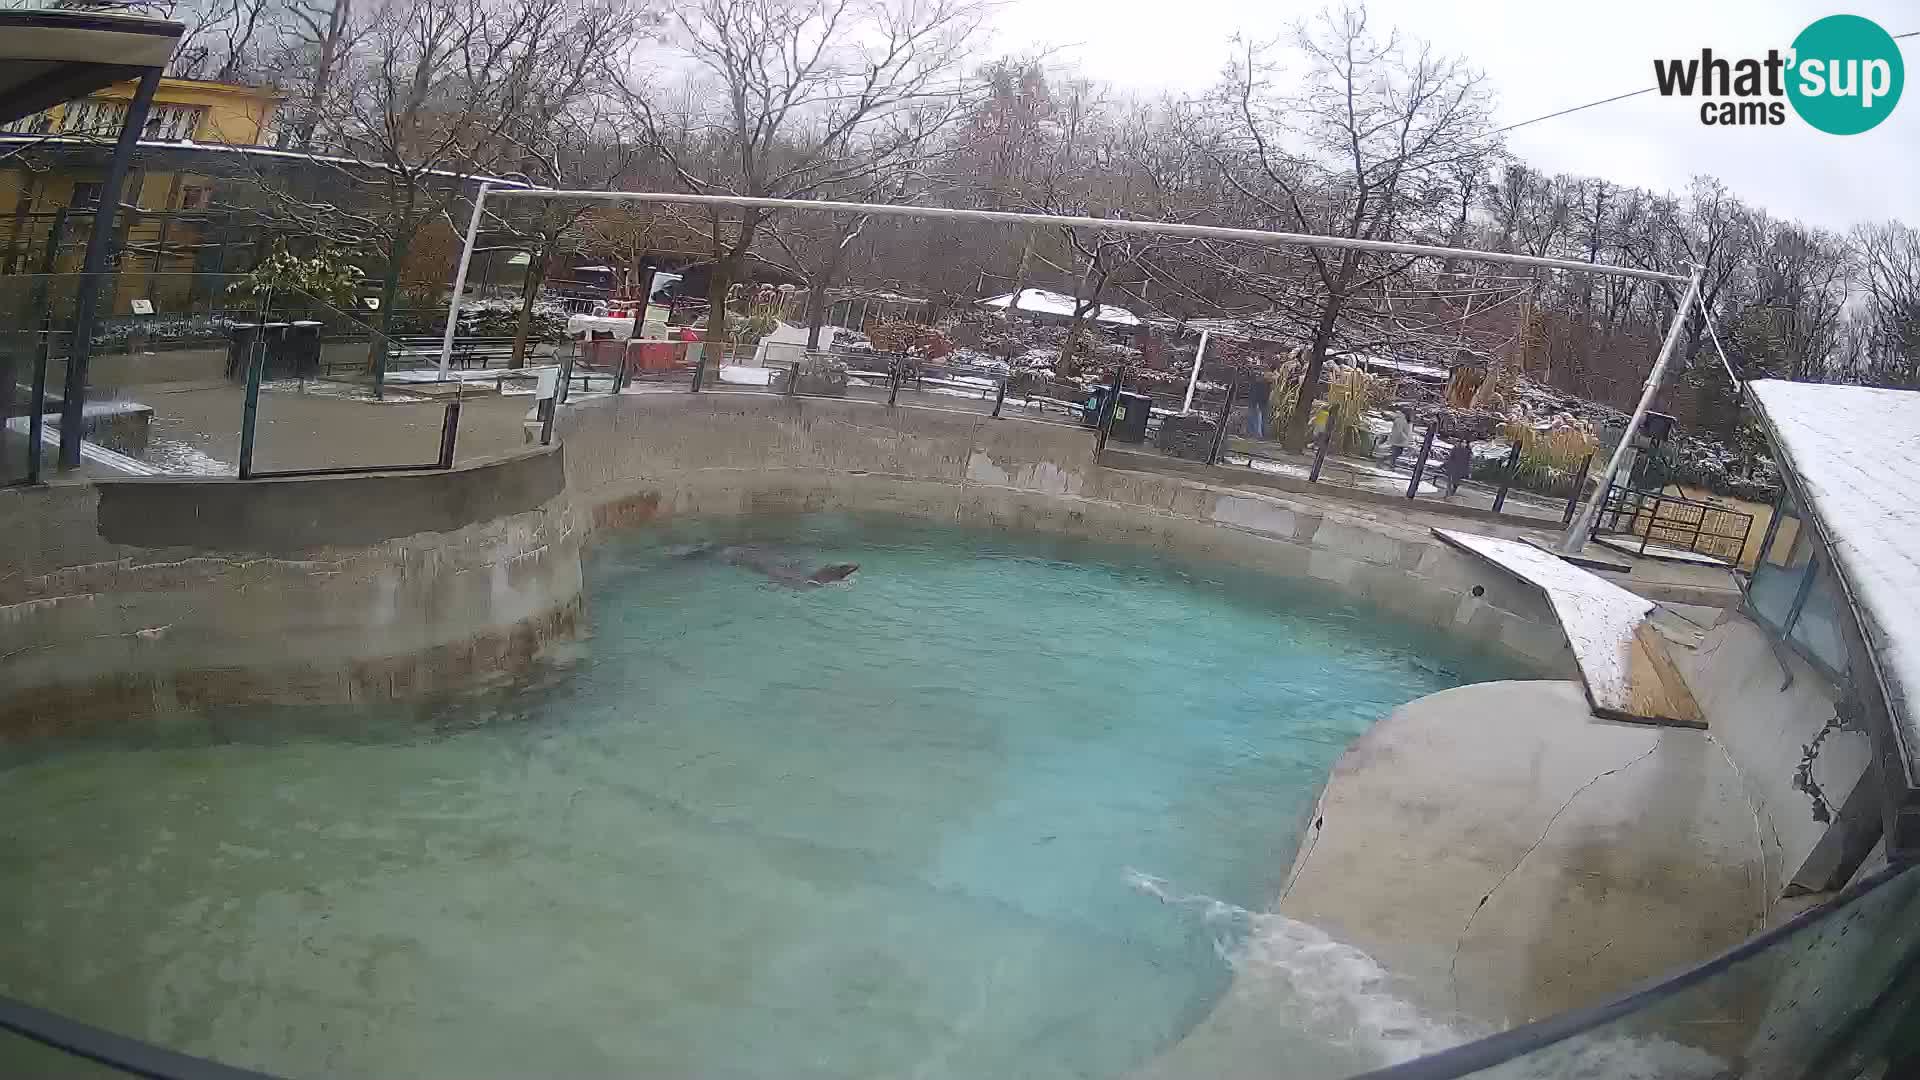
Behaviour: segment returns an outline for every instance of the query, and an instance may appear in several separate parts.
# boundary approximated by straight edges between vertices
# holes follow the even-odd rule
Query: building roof
[[[196,142],[192,140],[164,141],[142,139],[136,144],[140,151],[164,151],[188,154],[204,154],[214,158],[302,161],[319,164],[383,171],[388,167],[378,162],[260,146]],[[113,143],[109,137],[0,133],[0,147],[27,144],[48,149],[78,149],[111,150]],[[448,170],[428,170],[425,175],[457,179],[474,183],[485,182],[496,188],[531,188],[537,186],[523,181],[478,174],[464,174]]]
[[[1830,550],[1835,570],[1854,609],[1884,695],[1892,729],[1909,780],[1920,779],[1920,728],[1914,711],[1920,704],[1920,391],[1760,380],[1748,384],[1782,459],[1781,465],[1804,497],[1805,511]]]
[[[0,123],[8,123],[167,64],[185,28],[182,23],[136,15],[70,10],[0,10]]]
[[[1017,311],[1071,318],[1077,305],[1075,297],[1049,290],[1028,288],[1021,291],[1019,301],[1014,305]],[[1124,308],[1101,304],[1090,315],[1092,321],[1113,325],[1138,326],[1141,320],[1130,311]],[[1012,292],[979,301],[982,306],[1006,309],[1013,296]]]

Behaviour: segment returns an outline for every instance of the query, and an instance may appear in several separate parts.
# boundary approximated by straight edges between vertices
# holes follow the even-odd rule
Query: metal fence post
[[[895,405],[897,401],[897,396],[902,380],[902,368],[900,359],[896,358],[890,364],[889,396],[888,401],[889,406]]]
[[[453,464],[461,406],[461,401],[457,397],[447,402],[444,414],[440,445],[439,468],[450,469]]]
[[[1114,369],[1111,391],[1103,403],[1103,410],[1097,418],[1098,422],[1095,457],[1097,463],[1107,445],[1113,424],[1119,408],[1119,399],[1123,386],[1124,368],[1118,366]]]
[[[249,360],[245,393],[239,454],[238,477],[243,480],[252,478],[258,401],[265,360],[265,341],[263,333],[254,343]]]
[[[785,389],[785,396],[796,396],[802,368],[802,361],[795,361],[791,364],[788,374],[788,383]]]
[[[53,321],[50,313],[42,317],[40,339],[36,346],[29,402],[31,411],[28,425],[27,468],[26,479],[28,483],[39,483],[42,471],[44,454],[43,440],[46,388],[51,342],[53,334]]]
[[[1513,480],[1516,478],[1522,450],[1521,442],[1515,441],[1512,446],[1503,470],[1502,479],[1492,506],[1492,511],[1497,514],[1501,511]]]
[[[1320,437],[1309,477],[1309,483],[1318,483],[1333,435],[1333,417],[1330,411],[1327,425]]]
[[[75,333],[69,348],[63,391],[59,464],[62,469],[74,469],[80,465],[88,368],[101,279],[108,273],[112,232],[129,166],[160,80],[161,68],[149,68],[143,73],[128,108],[102,185],[76,296]]]
[[[1582,491],[1593,459],[1591,452],[1583,461],[1574,481],[1572,490],[1563,517],[1563,526],[1571,523],[1578,508]]]
[[[1210,467],[1217,463],[1226,436],[1228,421],[1230,416],[1235,395],[1238,385],[1230,382],[1226,388],[1216,428],[1216,434],[1209,451],[1206,463]]]
[[[1007,391],[1009,376],[1004,375],[999,381],[994,407],[990,416],[1000,418]]]
[[[1410,500],[1415,499],[1420,485],[1437,431],[1437,424],[1430,424],[1426,432],[1417,458],[1414,463],[1406,497]]]
[[[575,358],[574,352],[570,351],[565,355],[559,357],[556,392],[557,399],[563,403],[570,397],[570,384]],[[617,381],[612,384],[616,393],[623,384]],[[624,351],[621,371],[624,375]]]

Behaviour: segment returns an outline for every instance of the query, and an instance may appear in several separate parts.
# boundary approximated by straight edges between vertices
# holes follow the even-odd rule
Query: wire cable
[[[1631,98],[1656,91],[1658,86],[1651,86],[1561,110],[1498,128],[1490,134],[1497,135],[1536,123],[1607,104]],[[1920,30],[1891,36],[1896,40],[1920,36]]]

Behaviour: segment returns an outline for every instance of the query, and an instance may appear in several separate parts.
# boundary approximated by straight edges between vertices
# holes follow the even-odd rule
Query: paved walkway
[[[436,461],[446,403],[397,390],[385,404],[354,396],[361,388],[352,383],[312,382],[303,389],[291,381],[263,390],[257,416],[254,466],[260,470],[404,464]],[[237,469],[244,388],[221,380],[214,383],[148,384],[128,389],[126,395],[154,408],[145,460],[171,474],[233,475]],[[531,397],[483,393],[464,398],[456,449],[456,461],[496,455],[524,446],[521,423],[533,403]]]

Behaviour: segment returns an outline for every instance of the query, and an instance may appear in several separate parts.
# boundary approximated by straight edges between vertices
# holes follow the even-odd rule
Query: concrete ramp
[[[1667,651],[1667,642],[1650,620],[1655,603],[1528,543],[1438,528],[1431,530],[1440,541],[1492,565],[1540,591],[1547,598],[1571,646],[1594,715],[1633,722],[1705,728],[1704,716]]]

